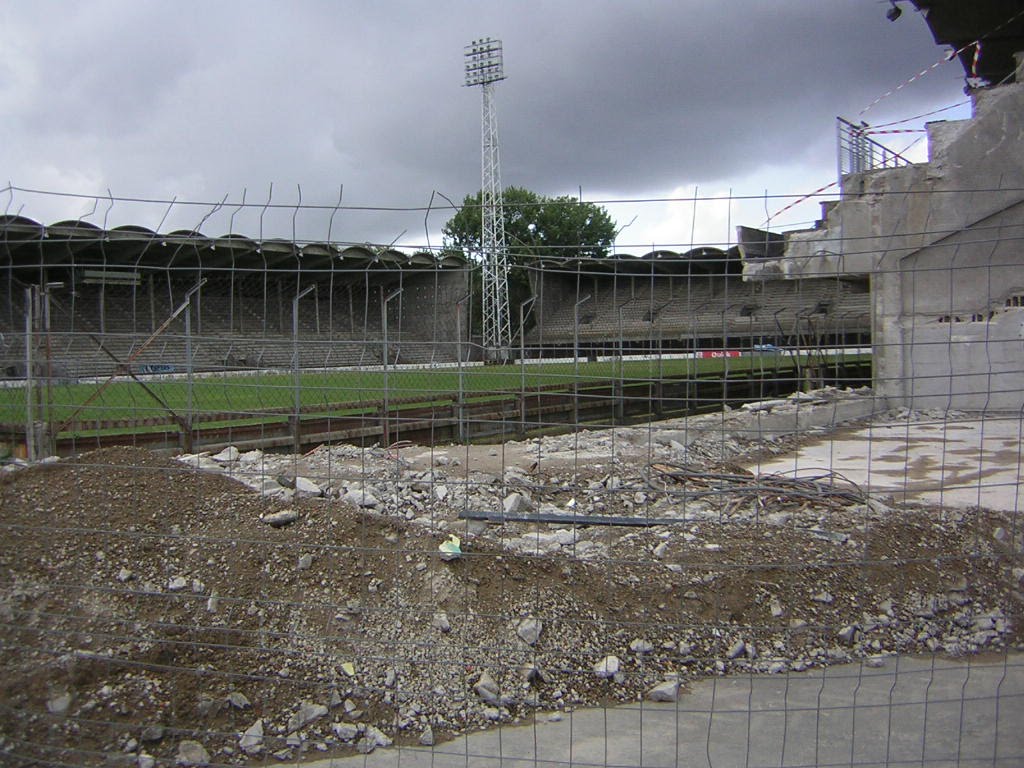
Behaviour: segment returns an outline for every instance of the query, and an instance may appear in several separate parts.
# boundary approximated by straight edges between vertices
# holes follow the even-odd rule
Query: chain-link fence
[[[5,217],[0,245],[0,425],[4,456],[0,488],[0,751],[9,765],[221,765],[303,763],[380,765],[1009,766],[1024,762],[1021,639],[1021,275],[1019,228],[999,215],[951,233],[938,224],[881,233],[900,245],[899,259],[858,266],[876,246],[822,226],[791,239],[745,237],[737,246],[640,253],[593,260],[517,258],[511,346],[495,364],[480,343],[475,263],[450,252],[113,228]]]

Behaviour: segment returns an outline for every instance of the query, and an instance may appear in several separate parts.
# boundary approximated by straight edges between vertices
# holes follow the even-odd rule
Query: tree
[[[509,271],[508,276],[510,308],[514,314],[520,303],[533,295],[527,269],[537,258],[602,258],[607,256],[616,234],[615,223],[603,207],[568,196],[549,198],[521,187],[508,187],[503,194],[503,214]],[[480,192],[465,197],[460,209],[442,229],[445,248],[461,251],[467,258],[480,258],[482,232],[482,196]],[[479,273],[475,271],[472,278],[473,329],[479,331],[481,290]],[[532,326],[532,320],[528,318],[526,326]]]
[[[615,223],[603,207],[568,196],[546,197],[521,187],[508,187],[503,194],[503,209],[506,245],[510,267],[524,267],[535,258],[602,258],[607,256],[616,234]],[[461,250],[468,256],[480,253],[482,220],[481,192],[465,197],[460,209],[442,229],[446,246]]]

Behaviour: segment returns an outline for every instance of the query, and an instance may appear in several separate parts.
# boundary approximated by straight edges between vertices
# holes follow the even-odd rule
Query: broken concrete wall
[[[1024,343],[1017,311],[1005,304],[1024,284],[1024,142],[1024,57],[1019,57],[1018,82],[974,91],[972,119],[928,123],[929,158],[927,163],[858,173],[843,177],[843,199],[828,207],[826,219],[813,229],[787,233],[782,259],[756,259],[744,264],[745,277],[798,277],[852,274],[872,277],[872,317],[876,390],[893,404],[915,407],[988,408],[1024,408]]]

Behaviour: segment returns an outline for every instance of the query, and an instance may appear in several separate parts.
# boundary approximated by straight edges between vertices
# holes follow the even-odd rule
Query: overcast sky
[[[474,38],[489,36],[503,40],[507,79],[495,87],[504,185],[524,186],[546,195],[570,194],[605,203],[622,230],[616,247],[624,253],[732,241],[734,224],[759,225],[798,196],[835,180],[835,116],[881,124],[963,102],[963,71],[956,62],[941,65],[862,114],[861,109],[943,57],[923,18],[905,1],[902,18],[890,23],[881,0],[667,1],[488,1],[156,2],[126,0],[0,3],[0,185],[73,195],[179,201],[153,205],[18,192],[0,194],[0,209],[45,222],[81,217],[98,225],[139,224],[153,229],[198,228],[207,235],[295,236],[304,239],[436,246],[451,209],[421,210],[457,201],[480,188],[480,89],[463,87],[463,48]],[[811,202],[772,220],[776,226],[815,218],[818,204]],[[918,134],[883,136],[894,150],[908,146]],[[964,118],[966,106],[926,119]],[[754,200],[708,201],[730,195]],[[898,127],[920,128],[920,119]]]

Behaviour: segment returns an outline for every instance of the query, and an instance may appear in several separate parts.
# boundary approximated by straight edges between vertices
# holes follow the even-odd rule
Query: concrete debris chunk
[[[328,714],[328,708],[324,705],[318,704],[308,701],[303,701],[300,705],[298,710],[289,719],[286,728],[289,733],[294,732],[302,728],[320,718]]]
[[[316,482],[306,477],[298,476],[294,482],[294,490],[300,495],[314,497],[319,497],[323,495],[323,491]]]
[[[533,646],[538,642],[543,628],[543,624],[540,619],[529,617],[519,622],[516,631],[518,636],[528,645]]]
[[[239,748],[246,754],[251,756],[258,754],[263,750],[264,734],[264,725],[262,719],[257,719],[253,724],[242,733],[239,742]]]
[[[678,698],[679,688],[679,683],[678,679],[669,679],[657,685],[647,693],[648,700],[656,702],[676,702]]]
[[[614,655],[608,655],[592,667],[597,677],[603,679],[612,678],[620,672],[621,667],[621,663],[618,657]]]
[[[357,738],[359,734],[359,730],[357,726],[353,724],[344,722],[337,722],[332,725],[332,731],[337,738],[344,742],[350,742]]]
[[[275,528],[279,528],[297,521],[299,517],[298,511],[294,509],[286,509],[281,511],[265,514],[262,518],[262,522]]]
[[[200,742],[193,740],[184,740],[179,743],[175,760],[175,764],[179,766],[190,767],[194,766],[197,767],[208,766],[210,763],[210,756],[206,749]]]
[[[637,638],[630,642],[629,647],[630,651],[637,654],[651,654],[654,650],[654,644],[645,639]]]
[[[498,704],[500,701],[500,688],[488,671],[486,670],[481,673],[477,683],[473,687],[474,692],[484,701],[489,704]]]

